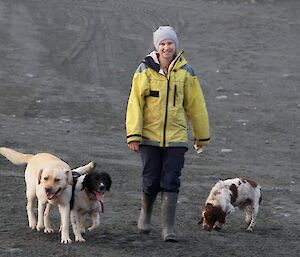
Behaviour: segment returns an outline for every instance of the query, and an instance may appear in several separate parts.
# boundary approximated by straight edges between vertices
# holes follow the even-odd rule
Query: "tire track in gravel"
[[[81,28],[78,38],[75,41],[69,48],[66,52],[64,57],[63,58],[59,63],[60,65],[65,66],[65,65],[75,60],[84,49],[88,47],[88,44],[92,41],[95,31],[95,20],[90,17],[89,13],[84,10],[81,9],[77,11],[73,11],[67,14],[69,16],[74,16],[78,19],[80,20]]]

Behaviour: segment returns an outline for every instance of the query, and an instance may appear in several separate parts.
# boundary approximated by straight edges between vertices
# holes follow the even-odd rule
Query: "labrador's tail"
[[[0,147],[0,154],[7,158],[9,161],[16,165],[18,165],[27,164],[34,155],[32,154],[26,154],[19,152],[16,151],[12,149],[4,147]]]

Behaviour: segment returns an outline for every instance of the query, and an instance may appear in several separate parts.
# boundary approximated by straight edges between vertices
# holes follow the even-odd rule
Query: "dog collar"
[[[101,198],[97,196],[94,192],[89,192],[85,187],[85,191],[87,195],[90,200],[95,201],[95,200],[99,202],[101,206],[98,211],[102,213],[104,213],[104,203],[103,199],[104,195],[102,193],[102,199],[99,199]]]

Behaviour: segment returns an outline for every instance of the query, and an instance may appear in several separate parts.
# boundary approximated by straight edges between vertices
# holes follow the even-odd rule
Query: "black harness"
[[[70,201],[70,210],[72,210],[74,206],[74,197],[75,197],[74,195],[75,189],[77,182],[78,179],[81,175],[78,173],[74,171],[72,171],[73,180],[72,193]]]

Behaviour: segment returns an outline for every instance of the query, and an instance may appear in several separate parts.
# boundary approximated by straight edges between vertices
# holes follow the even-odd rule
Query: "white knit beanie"
[[[167,39],[172,40],[175,44],[177,50],[178,44],[178,39],[176,33],[172,27],[170,26],[160,26],[153,34],[153,42],[156,49],[157,51],[159,45],[162,41]]]

